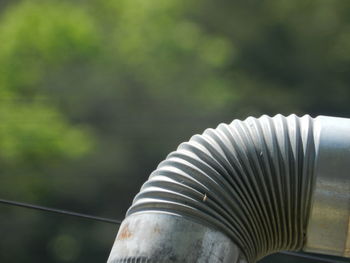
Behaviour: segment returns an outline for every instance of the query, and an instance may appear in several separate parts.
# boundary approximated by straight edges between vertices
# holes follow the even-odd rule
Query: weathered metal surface
[[[350,257],[350,240],[349,230],[350,208],[350,119],[325,117],[321,116],[316,118],[314,127],[317,150],[317,156],[315,166],[316,181],[312,205],[310,218],[307,230],[307,241],[304,247],[305,251]]]
[[[129,216],[123,223],[120,228],[111,253],[107,263],[118,263],[145,262],[154,263],[158,262],[209,263],[245,263],[237,246],[233,244],[230,239],[220,232],[182,217],[172,215],[153,213],[148,214],[137,214]]]

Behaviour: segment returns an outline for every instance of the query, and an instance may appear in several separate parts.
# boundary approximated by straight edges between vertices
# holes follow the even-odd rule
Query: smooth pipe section
[[[109,263],[126,262],[208,262],[222,263],[255,262],[266,255],[283,250],[302,250],[344,256],[348,256],[349,233],[348,235],[350,194],[349,187],[350,151],[350,120],[346,119],[320,116],[314,119],[307,115],[302,117],[278,115],[274,117],[249,118],[244,121],[235,120],[229,124],[221,124],[215,129],[208,129],[201,135],[195,135],[187,142],[181,144],[175,152],[170,153],[151,175],[135,198],[120,229],[108,261]]]
[[[118,233],[115,243],[110,255],[108,262],[112,263],[157,262],[191,262],[224,263],[246,263],[238,247],[227,237],[221,232],[204,225],[199,224],[193,221],[182,217],[160,213],[145,213],[143,214],[135,214],[128,217],[123,222]]]
[[[306,243],[304,247],[305,251],[334,255],[346,257],[350,257],[350,119],[320,116],[315,121],[315,133],[317,153],[315,174],[316,182],[314,189],[313,200],[307,232]]]

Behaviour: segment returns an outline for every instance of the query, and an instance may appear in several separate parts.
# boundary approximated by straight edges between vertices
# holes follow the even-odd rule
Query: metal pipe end
[[[239,249],[230,239],[220,232],[209,227],[177,215],[158,213],[142,213],[128,216],[123,222],[120,228],[107,263],[155,262],[184,263],[204,262],[217,263],[247,263]]]
[[[313,197],[307,231],[306,242],[303,249],[305,251],[346,257],[350,257],[350,165],[350,119],[342,118],[320,116],[315,119],[314,130],[316,145],[315,182]]]

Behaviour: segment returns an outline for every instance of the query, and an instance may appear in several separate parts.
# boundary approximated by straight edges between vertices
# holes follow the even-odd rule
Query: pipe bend
[[[310,225],[309,219],[312,212],[314,187],[316,179],[315,170],[320,143],[320,131],[318,121],[307,115],[302,117],[277,115],[273,117],[264,116],[257,118],[250,117],[243,121],[235,120],[229,124],[221,124],[215,129],[206,129],[202,135],[195,135],[187,142],[183,143],[162,162],[152,174],[136,196],[118,235],[108,262],[135,262],[127,259],[139,257],[144,259],[137,262],[253,262],[271,253],[282,250],[301,250],[307,241],[307,230]],[[181,258],[187,250],[199,249],[197,259]],[[214,247],[219,239],[227,256],[209,258],[221,249]],[[163,259],[167,257],[164,252],[173,256],[163,261],[155,260],[163,253]],[[190,229],[198,229],[183,241],[184,236],[188,236]],[[140,230],[146,227],[160,231]],[[206,252],[207,261],[200,260]],[[170,246],[160,250],[154,247]],[[235,251],[234,257],[228,251]],[[158,244],[152,246],[153,241]]]

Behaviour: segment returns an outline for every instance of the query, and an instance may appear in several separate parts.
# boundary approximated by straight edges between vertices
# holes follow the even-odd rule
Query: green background
[[[0,8],[0,197],[118,219],[122,219],[141,185],[162,159],[180,143],[209,127],[238,118],[253,116],[296,113],[316,116],[320,114],[350,117],[350,1],[268,0],[77,0],[73,1],[63,0],[1,0]],[[80,219],[0,205],[0,262],[106,262],[117,231],[117,226]],[[288,256],[275,255],[263,262],[312,262]]]

